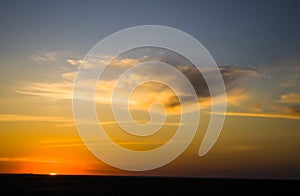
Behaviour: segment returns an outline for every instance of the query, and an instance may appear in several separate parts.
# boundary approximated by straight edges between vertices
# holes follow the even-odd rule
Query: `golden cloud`
[[[300,94],[298,93],[291,93],[287,94],[281,95],[281,100],[280,98],[279,102],[284,103],[300,103]]]
[[[290,119],[294,119],[298,120],[300,119],[300,115],[295,115],[283,114],[267,113],[251,113],[235,112],[226,112],[225,114],[223,113],[213,113],[211,114],[220,115],[224,115],[234,117],[256,117],[269,118],[273,118]]]

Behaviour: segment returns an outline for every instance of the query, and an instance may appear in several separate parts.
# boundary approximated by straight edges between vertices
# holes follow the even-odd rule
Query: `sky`
[[[263,178],[300,178],[300,84],[300,26],[299,1],[131,1],[25,1],[2,1],[0,11],[0,173],[43,173],[105,175],[156,175],[179,176]],[[200,158],[197,154],[209,120],[210,109],[209,95],[202,77],[187,60],[171,51],[156,48],[134,50],[123,54],[110,64],[107,76],[97,88],[96,97],[100,99],[96,104],[98,117],[102,118],[102,126],[108,130],[110,137],[120,145],[133,150],[150,150],[163,144],[174,132],[178,122],[178,101],[173,99],[175,93],[161,84],[146,84],[135,91],[132,100],[134,106],[132,114],[136,120],[145,123],[150,117],[144,112],[152,102],[159,101],[165,105],[168,116],[167,122],[159,134],[147,139],[137,139],[123,133],[117,125],[111,113],[109,94],[114,82],[115,74],[144,61],[154,60],[169,63],[184,73],[195,89],[202,111],[200,124],[195,138],[185,152],[172,162],[158,169],[141,172],[124,171],[110,166],[96,158],[86,147],[80,138],[75,125],[72,110],[72,100],[73,82],[79,66],[90,49],[101,40],[115,32],[138,25],[162,25],[176,28],[189,34],[201,42],[211,54],[220,68],[225,83],[227,98],[227,111],[223,129],[215,145],[208,154]],[[101,54],[98,60],[106,59],[108,54]],[[162,73],[154,72],[159,77],[166,78]]]

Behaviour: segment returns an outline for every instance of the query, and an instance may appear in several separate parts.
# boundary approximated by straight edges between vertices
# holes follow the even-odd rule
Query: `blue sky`
[[[1,58],[13,55],[25,55],[41,49],[50,50],[71,51],[76,54],[83,55],[97,42],[106,36],[121,29],[137,25],[158,24],[174,27],[189,33],[203,43],[213,55],[218,63],[225,64],[271,64],[285,58],[297,58],[300,49],[299,42],[299,17],[298,12],[300,5],[299,1],[289,1],[285,2],[279,1],[153,1],[149,2],[131,1],[89,1],[85,2],[79,1],[54,1],[48,2],[30,1],[23,3],[16,1],[3,1],[1,7],[0,19],[2,27],[0,31],[1,51]]]

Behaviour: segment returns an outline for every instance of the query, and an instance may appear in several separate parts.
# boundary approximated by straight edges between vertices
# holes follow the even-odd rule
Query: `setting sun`
[[[51,176],[56,176],[58,174],[54,172],[52,172],[48,174]]]

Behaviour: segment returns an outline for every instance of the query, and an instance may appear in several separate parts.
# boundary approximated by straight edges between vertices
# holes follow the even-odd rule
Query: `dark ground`
[[[134,195],[159,195],[201,195],[207,193],[216,193],[230,195],[236,194],[241,195],[249,195],[264,194],[266,195],[272,193],[300,195],[300,180],[283,180],[239,179],[223,179],[201,178],[149,177],[99,176],[75,176],[63,175],[59,176],[37,175],[22,175],[4,174],[0,176],[0,195]]]

